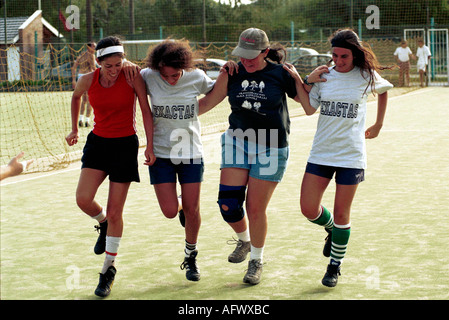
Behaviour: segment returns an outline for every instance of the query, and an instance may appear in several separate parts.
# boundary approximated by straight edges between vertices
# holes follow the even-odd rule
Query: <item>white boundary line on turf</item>
[[[25,182],[35,180],[40,178],[52,176],[58,174],[72,171],[76,170],[80,170],[79,166],[78,168],[74,168],[59,170],[58,171],[40,175],[28,178],[25,178],[14,181],[6,182],[2,183],[0,186],[5,186],[22,182]]]

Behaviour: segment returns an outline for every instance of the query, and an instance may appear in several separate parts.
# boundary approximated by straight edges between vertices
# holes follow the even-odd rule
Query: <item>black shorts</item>
[[[363,181],[364,181],[364,169],[358,169],[338,167],[328,166],[324,165],[320,165],[308,162],[306,168],[306,172],[322,177],[327,178],[331,180],[335,172],[335,179],[337,184],[346,185],[356,185]]]
[[[83,155],[81,159],[82,164],[82,168],[89,168],[104,171],[108,175],[110,181],[122,183],[131,182],[140,182],[138,167],[138,153],[139,143],[137,135],[117,138],[104,138],[96,135],[91,131],[87,138],[83,151]]]

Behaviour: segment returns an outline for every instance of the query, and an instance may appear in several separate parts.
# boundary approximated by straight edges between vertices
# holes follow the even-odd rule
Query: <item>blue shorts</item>
[[[226,168],[239,168],[249,170],[249,176],[258,179],[267,181],[280,182],[282,179],[287,167],[289,152],[289,147],[279,148],[269,147],[235,137],[234,137],[226,132],[221,136],[222,152],[221,169]]]
[[[306,172],[322,177],[329,179],[332,179],[334,172],[335,174],[335,179],[337,184],[346,185],[356,185],[363,181],[364,181],[364,169],[360,169],[337,167],[314,164],[308,162],[306,168]]]
[[[161,158],[157,158],[155,162],[152,166],[149,166],[150,183],[153,185],[155,184],[168,183],[176,183],[176,179],[177,177],[180,184],[189,183],[198,183],[203,181],[204,166],[203,159],[192,159],[184,160],[178,163],[174,163],[171,159]]]
[[[139,143],[137,135],[117,138],[104,138],[89,132],[85,145],[83,149],[83,155],[81,159],[82,164],[82,168],[89,168],[104,171],[109,176],[109,180],[113,182],[125,183],[135,181],[140,182],[138,167],[138,153]]]

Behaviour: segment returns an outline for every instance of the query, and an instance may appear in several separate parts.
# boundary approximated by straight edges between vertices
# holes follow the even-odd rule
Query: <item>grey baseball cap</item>
[[[232,55],[238,56],[247,59],[253,59],[257,57],[261,52],[269,47],[269,40],[266,34],[263,30],[255,28],[250,28],[243,31],[240,36],[238,46],[232,51]]]

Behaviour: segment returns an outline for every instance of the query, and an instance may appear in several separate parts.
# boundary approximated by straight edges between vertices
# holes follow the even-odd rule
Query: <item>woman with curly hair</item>
[[[328,234],[323,252],[324,256],[331,258],[322,282],[324,286],[332,287],[336,286],[340,272],[340,266],[347,249],[351,229],[350,210],[359,183],[363,181],[366,167],[366,153],[365,140],[377,137],[382,127],[387,105],[387,91],[394,86],[379,75],[378,71],[384,69],[368,45],[362,43],[355,32],[349,29],[335,31],[331,39],[333,61],[336,65],[330,68],[311,86],[297,86],[302,105],[308,116],[312,114],[320,107],[320,113],[316,132],[302,183],[300,203],[302,214],[312,222],[324,227]],[[365,130],[366,108],[367,97],[370,92],[378,94],[377,118],[374,124]],[[335,173],[336,189],[333,214],[321,204],[323,195]],[[295,79],[300,77],[288,64],[286,67]],[[316,79],[316,71],[310,76]],[[311,83],[310,77],[306,82]]]
[[[198,118],[198,96],[207,93],[213,88],[214,82],[203,71],[194,67],[194,54],[188,42],[183,40],[166,40],[150,50],[146,58],[147,68],[143,69],[141,73],[147,85],[147,91],[151,100],[155,128],[153,138],[154,152],[157,159],[153,166],[149,166],[150,180],[154,186],[160,207],[164,215],[168,218],[175,218],[179,214],[181,223],[185,228],[185,254],[181,269],[186,269],[186,278],[191,281],[200,281],[200,271],[196,264],[197,248],[197,241],[201,222],[200,211],[200,190],[204,169],[200,122]],[[180,182],[182,198],[182,210],[179,210],[176,183],[176,179]]]

